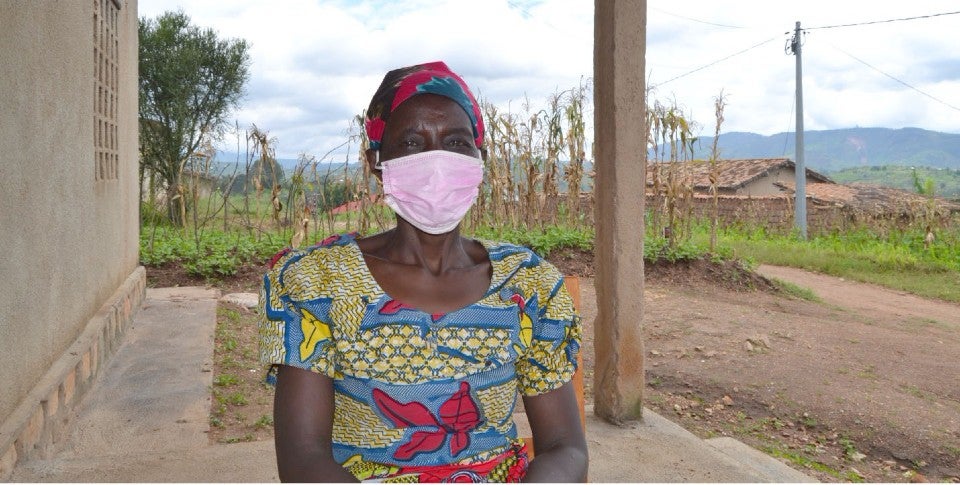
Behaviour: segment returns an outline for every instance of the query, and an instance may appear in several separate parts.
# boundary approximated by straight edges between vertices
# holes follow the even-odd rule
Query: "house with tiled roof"
[[[793,224],[796,165],[792,160],[784,158],[718,160],[716,211],[720,219],[728,223],[750,221],[764,225],[788,227]],[[838,184],[824,175],[806,168],[806,192],[808,227],[823,229],[859,220],[863,217],[911,219],[921,214],[943,217],[960,211],[960,204],[939,198],[931,199],[909,191],[861,183]],[[688,162],[653,163],[648,165],[646,185],[648,207],[658,207],[666,203],[669,194],[689,194],[689,198],[679,203],[689,207],[695,215],[707,217],[714,212],[714,201],[711,191],[711,167],[709,161],[697,160]],[[668,189],[671,180],[681,185],[683,190]]]
[[[719,172],[717,186],[719,195],[733,195],[758,197],[765,196],[783,195],[783,190],[778,184],[795,183],[796,165],[792,160],[785,158],[759,158],[757,159],[740,159],[718,160]],[[710,185],[711,163],[705,159],[680,163],[663,162],[648,165],[646,182],[648,190],[652,190],[656,184],[663,186],[668,179],[669,171],[673,171],[675,176],[691,182],[695,193],[710,194]],[[816,182],[834,184],[829,178],[808,168],[806,171],[808,184]]]
[[[864,214],[883,215],[881,214],[894,215],[915,214],[919,210],[930,208],[943,215],[960,212],[960,204],[938,197],[932,199],[923,195],[900,189],[858,182],[847,184],[825,183],[814,182],[806,184],[805,191],[807,198],[815,205],[841,207]],[[796,187],[792,181],[776,184],[786,194],[793,196]]]

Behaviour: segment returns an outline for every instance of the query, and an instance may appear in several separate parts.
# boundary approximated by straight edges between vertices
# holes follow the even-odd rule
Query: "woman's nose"
[[[438,133],[430,133],[425,136],[424,139],[423,151],[428,151],[439,150],[443,149],[443,146],[441,138]]]

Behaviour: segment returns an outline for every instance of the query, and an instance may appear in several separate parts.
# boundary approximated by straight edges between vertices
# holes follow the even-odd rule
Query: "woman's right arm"
[[[332,428],[334,409],[334,399],[333,380],[325,375],[281,364],[278,369],[274,405],[275,444],[279,476],[281,482],[357,482],[356,478],[334,460],[332,452]]]

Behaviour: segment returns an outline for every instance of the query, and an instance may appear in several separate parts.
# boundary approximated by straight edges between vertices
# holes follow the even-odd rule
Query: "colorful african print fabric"
[[[385,479],[391,481],[437,481],[442,478],[514,481],[524,476],[527,462],[525,450],[519,446],[512,415],[518,394],[537,395],[559,388],[573,377],[581,339],[581,323],[558,270],[528,249],[516,245],[481,241],[489,255],[493,269],[490,287],[480,301],[447,314],[428,314],[389,297],[374,280],[352,235],[336,235],[311,248],[280,253],[265,277],[261,293],[260,358],[265,365],[284,364],[317,372],[334,379],[335,403],[333,434],[333,457],[360,479]]]
[[[476,147],[481,148],[484,134],[484,125],[479,105],[463,79],[451,70],[445,63],[438,61],[391,70],[384,77],[380,86],[374,95],[366,112],[365,127],[371,149],[379,149],[386,123],[391,113],[402,103],[416,94],[432,94],[444,96],[458,103],[470,118]]]

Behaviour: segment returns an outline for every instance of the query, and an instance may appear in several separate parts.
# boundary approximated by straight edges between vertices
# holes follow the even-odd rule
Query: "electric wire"
[[[790,138],[789,134],[792,127],[794,127],[795,122],[794,117],[796,105],[796,100],[795,97],[791,105],[790,120],[788,123],[788,127],[784,134],[784,145],[781,156],[784,157],[786,156],[786,149]],[[794,128],[794,137],[796,137],[796,131]]]
[[[654,7],[649,7],[648,5],[648,9],[657,11],[667,15],[691,21],[708,25],[726,28],[739,29],[744,29],[745,27],[733,25],[728,25],[705,21],[694,18],[681,15],[670,12]]]
[[[814,30],[838,28],[860,26],[905,21],[930,18],[942,16],[953,15],[960,14],[960,11],[956,11],[952,12],[946,12],[942,13],[919,16],[874,21],[834,25],[814,27],[806,27],[801,30]]]
[[[953,11],[934,14],[852,23],[800,28],[801,31],[819,30],[862,26],[932,18],[960,14],[960,11]],[[776,39],[774,37],[737,52],[694,69],[659,83],[651,84],[650,89],[658,87],[708,68],[768,43]],[[868,67],[918,93],[954,110],[960,111],[960,109],[917,88],[875,67],[851,54],[833,46],[836,49]],[[740,29],[744,27],[721,24],[705,21],[672,13],[653,7],[649,7],[662,13],[695,22],[719,27]],[[786,148],[790,136],[785,136],[783,152],[786,155]],[[791,117],[796,107],[795,101],[791,106]],[[787,35],[793,32],[788,30]],[[794,125],[791,120],[790,126]]]
[[[859,58],[831,44],[831,47],[872,69],[881,74],[915,91],[920,94],[954,110],[960,111],[960,108],[952,105],[911,85],[910,84],[895,77],[887,73]]]
[[[756,44],[752,46],[735,53],[714,61],[702,66],[659,83],[653,84],[650,88],[655,88],[697,72],[744,53],[777,39],[777,37],[773,37]]]

